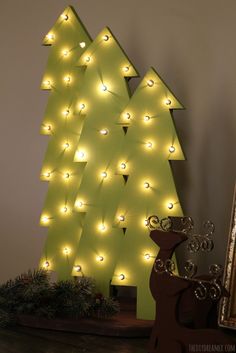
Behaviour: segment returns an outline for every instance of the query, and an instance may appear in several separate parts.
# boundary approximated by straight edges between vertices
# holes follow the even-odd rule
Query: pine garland
[[[105,318],[109,318],[119,312],[119,304],[111,298],[107,298],[95,292],[95,281],[87,277],[77,277],[70,280],[60,281],[54,283],[50,283],[49,272],[43,269],[33,271],[29,270],[28,272],[16,277],[14,280],[10,280],[0,286],[0,327],[6,327],[16,323],[18,314],[28,314],[37,316],[41,316],[49,318],[84,318],[88,317]]]

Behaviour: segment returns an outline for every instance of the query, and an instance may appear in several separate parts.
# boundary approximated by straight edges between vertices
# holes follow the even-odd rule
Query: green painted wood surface
[[[91,40],[78,17],[72,8],[68,7],[57,20],[54,26],[46,36],[44,40],[44,45],[50,45],[50,53],[42,83],[41,89],[51,90],[40,132],[49,136],[49,141],[41,173],[41,179],[49,182],[47,194],[40,221],[41,225],[48,226],[48,235],[40,262],[41,267],[47,264],[49,269],[57,272],[59,278],[68,278],[71,274],[76,245],[80,238],[83,215],[74,214],[73,209],[78,188],[82,175],[84,165],[74,162],[74,155],[84,120],[83,111],[80,110],[78,101],[81,89],[83,85],[84,69],[76,67],[76,63],[81,54],[85,51]],[[69,250],[66,255],[65,247]]]
[[[94,277],[97,283],[97,290],[105,294],[109,293],[110,284],[137,287],[137,318],[152,319],[154,316],[154,304],[149,291],[149,278],[154,256],[158,250],[149,238],[145,221],[151,214],[157,214],[160,218],[168,216],[182,216],[182,211],[176,190],[169,160],[183,160],[184,156],[177,136],[172,117],[172,111],[183,107],[160,78],[154,69],[150,69],[138,86],[131,98],[127,80],[138,75],[135,69],[110,30],[106,28],[92,41],[72,8],[70,7],[65,10],[44,40],[44,45],[51,45],[49,58],[42,84],[42,89],[51,90],[41,129],[42,133],[50,136],[41,175],[42,179],[50,182],[41,218],[41,224],[49,227],[48,234],[40,264],[57,273],[60,279],[84,275]],[[146,259],[145,254],[149,254],[150,258]]]

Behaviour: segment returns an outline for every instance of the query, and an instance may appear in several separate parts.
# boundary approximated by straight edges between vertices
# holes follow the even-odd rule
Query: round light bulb
[[[66,22],[69,18],[70,17],[66,14],[63,14],[62,17]]]
[[[123,71],[127,73],[127,71],[128,73],[130,68],[128,66],[124,66],[126,67],[123,67]]]
[[[148,80],[147,83],[148,86],[151,87],[154,85],[154,81],[152,80]]]
[[[63,50],[62,53],[64,57],[67,57],[69,54],[69,50]]]
[[[41,219],[43,223],[48,223],[49,221],[49,217],[47,216],[43,216]]]
[[[121,215],[118,217],[119,221],[125,221],[125,216],[123,215]]]
[[[150,120],[151,119],[150,116],[146,115],[145,117],[144,115],[144,121],[146,122]]]
[[[69,76],[65,76],[64,79],[65,83],[69,84],[71,81],[71,77]]]
[[[149,253],[146,253],[144,256],[145,259],[148,260],[152,257],[151,256]]]
[[[104,41],[108,41],[109,40],[109,36],[108,35],[104,35],[103,38]]]
[[[86,47],[86,43],[84,42],[80,42],[79,44],[81,48],[85,48]]]
[[[175,151],[175,147],[173,145],[169,147],[169,151],[170,153],[174,153]]]
[[[68,117],[69,113],[70,113],[69,109],[67,109],[63,111],[63,115],[66,117]]]
[[[63,253],[66,255],[69,255],[71,251],[70,248],[66,247],[63,249]]]
[[[45,261],[43,265],[43,267],[47,269],[50,265],[49,261]]]
[[[171,105],[171,100],[170,99],[166,99],[165,104],[167,105]]]
[[[89,56],[88,55],[85,59],[85,60],[88,64],[91,60],[91,57]]]
[[[52,126],[50,125],[45,125],[44,128],[45,130],[50,131],[52,130]]]
[[[84,110],[86,106],[84,105],[86,104],[82,103],[79,105],[80,110]]]
[[[61,212],[66,213],[68,212],[68,208],[65,206],[64,205],[61,209]]]
[[[106,129],[102,129],[101,131],[100,129],[100,134],[103,135],[107,135],[109,131]]]
[[[55,37],[54,34],[50,33],[46,35],[47,39],[52,40],[54,40]]]
[[[104,259],[104,257],[102,256],[97,256],[97,261],[103,261]]]
[[[44,83],[45,86],[51,87],[51,81],[49,80],[45,80]]]
[[[103,171],[101,174],[102,177],[105,178],[107,177],[107,172]]]
[[[99,230],[101,231],[105,231],[106,229],[105,225],[103,223],[99,225]]]
[[[121,170],[122,169],[126,169],[126,165],[123,161],[120,165]]]
[[[82,268],[80,265],[75,265],[74,268],[76,272],[81,272]]]
[[[104,84],[102,84],[101,87],[101,91],[106,92],[108,89],[106,85]]]
[[[77,207],[82,208],[84,204],[83,203],[82,201],[77,201],[76,204]]]
[[[67,142],[63,144],[63,147],[66,149],[68,149],[70,146],[71,145]]]
[[[85,157],[85,153],[83,151],[79,151],[78,150],[77,155],[80,159],[83,159]]]
[[[150,186],[151,185],[147,182],[144,183],[144,188],[149,188]]]
[[[70,177],[70,173],[69,172],[65,172],[67,173],[63,173],[65,174],[63,175],[65,179],[69,179]]]
[[[152,148],[153,145],[152,142],[151,143],[150,141],[146,143],[146,147],[148,148]]]
[[[170,209],[173,209],[174,206],[173,203],[169,202],[171,203],[168,203],[167,207]]]
[[[46,172],[45,174],[44,172],[44,176],[48,178],[50,178],[51,174],[50,172]]]
[[[148,219],[145,219],[144,221],[144,225],[147,226],[148,226],[149,222]]]
[[[126,112],[124,115],[124,118],[128,120],[132,117],[131,116],[130,113]]]
[[[119,277],[120,280],[124,280],[125,279],[125,275],[124,274],[120,274]]]

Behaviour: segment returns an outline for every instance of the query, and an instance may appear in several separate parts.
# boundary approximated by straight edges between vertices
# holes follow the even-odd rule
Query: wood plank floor
[[[105,337],[86,335],[81,335],[69,333],[51,332],[43,330],[22,328],[18,328],[13,330],[0,330],[0,353],[147,353],[147,339],[130,339]]]

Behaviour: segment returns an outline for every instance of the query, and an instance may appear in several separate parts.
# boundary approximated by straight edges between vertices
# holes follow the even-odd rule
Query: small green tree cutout
[[[82,215],[75,214],[73,210],[76,194],[83,170],[83,165],[74,162],[74,154],[79,138],[83,123],[83,112],[79,104],[79,94],[83,85],[84,69],[76,67],[76,62],[86,49],[91,40],[74,10],[69,6],[59,17],[52,29],[45,37],[43,44],[51,46],[50,53],[41,88],[50,91],[50,95],[41,127],[41,133],[50,137],[41,173],[41,179],[49,182],[48,190],[40,221],[41,225],[49,227],[48,234],[41,259],[40,265],[58,273],[59,278],[68,278],[71,274],[76,246],[80,238]]]
[[[79,65],[86,65],[81,103],[85,106],[86,117],[75,156],[75,161],[86,165],[84,169],[83,176],[78,192],[75,208],[79,213],[85,213],[82,235],[79,244],[74,269],[72,275],[84,274],[95,278],[98,290],[108,295],[111,279],[119,252],[123,234],[122,230],[113,227],[113,221],[120,195],[124,187],[124,180],[122,176],[115,175],[115,163],[124,138],[124,130],[115,122],[129,101],[130,97],[126,78],[138,75],[136,71],[123,51],[114,36],[109,29],[105,28],[97,37],[79,60]]]
[[[122,150],[118,159],[116,173],[126,176],[126,182],[116,214],[115,223],[117,227],[126,229],[121,246],[120,254],[115,269],[112,283],[118,285],[137,286],[137,317],[150,319],[154,314],[153,302],[149,289],[149,278],[154,256],[157,254],[157,250],[150,239],[147,227],[147,218],[152,215],[158,215],[161,219],[170,216],[183,216],[175,186],[169,160],[183,160],[184,158],[172,119],[172,110],[183,108],[154,70],[150,69],[136,90],[129,103],[117,122],[127,130]]]

